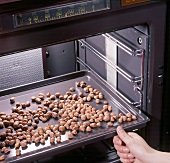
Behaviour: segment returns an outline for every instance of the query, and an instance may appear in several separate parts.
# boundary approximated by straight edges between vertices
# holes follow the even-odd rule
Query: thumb
[[[132,141],[132,139],[125,131],[121,126],[118,126],[117,129],[118,136],[120,137],[123,142],[127,145]]]

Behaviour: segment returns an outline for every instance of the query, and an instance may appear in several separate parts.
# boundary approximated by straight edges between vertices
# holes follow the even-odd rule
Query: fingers
[[[120,158],[127,159],[134,159],[134,156],[130,153],[125,153],[117,152],[117,153]]]
[[[130,152],[129,148],[125,147],[127,146],[114,145],[115,149],[119,152],[124,153],[129,153]]]
[[[136,160],[134,159],[126,159],[120,158],[120,161],[123,163],[132,163]]]
[[[114,136],[113,141],[114,144],[118,145],[122,145],[122,140],[118,137],[120,136]]]
[[[131,141],[133,140],[131,136],[126,133],[124,129],[120,126],[119,127],[118,125],[117,130],[118,135],[123,142],[127,145],[131,143],[129,142],[133,142]]]

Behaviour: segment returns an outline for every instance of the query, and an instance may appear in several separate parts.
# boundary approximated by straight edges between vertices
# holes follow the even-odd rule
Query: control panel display
[[[104,10],[110,9],[110,0],[92,0],[88,1],[85,1],[73,3],[66,4],[58,6],[54,6],[50,8],[46,8],[41,10],[37,10],[30,12],[25,13],[21,13],[13,15],[14,19],[15,27],[19,27],[41,23],[45,22],[52,21],[65,18],[70,17],[81,15]]]

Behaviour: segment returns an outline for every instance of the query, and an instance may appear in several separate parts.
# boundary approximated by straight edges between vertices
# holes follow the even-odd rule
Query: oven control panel
[[[19,27],[31,25],[40,23],[52,21],[65,18],[70,17],[81,15],[104,10],[110,9],[110,0],[87,0],[89,1],[85,1],[70,3],[67,4],[54,6],[50,8],[47,8],[24,13],[20,13],[13,15],[13,16],[15,27]]]

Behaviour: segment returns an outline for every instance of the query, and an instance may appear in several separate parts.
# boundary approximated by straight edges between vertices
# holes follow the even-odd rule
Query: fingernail
[[[128,158],[133,158],[135,157],[131,154],[128,154]]]
[[[118,139],[116,142],[117,145],[121,145],[121,143]]]
[[[117,129],[118,132],[121,133],[124,131],[122,127],[120,126],[118,126]]]
[[[128,148],[123,148],[123,152],[127,152],[125,153],[129,152],[129,149]]]

